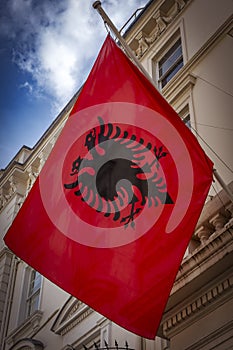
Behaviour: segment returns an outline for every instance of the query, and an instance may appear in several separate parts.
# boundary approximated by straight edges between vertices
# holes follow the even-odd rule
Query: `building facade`
[[[0,350],[61,350],[90,348],[110,346],[117,346],[138,350],[182,350],[233,349],[233,204],[217,182],[214,182],[188,248],[181,265],[160,325],[158,335],[154,341],[144,339],[124,330],[94,311],[47,280],[17,257],[4,245],[3,238],[31,188],[50,152],[63,126],[78,95],[77,93],[33,148],[23,147],[0,174]],[[233,108],[233,72],[232,68],[233,56],[233,0],[218,1],[188,0],[151,0],[135,19],[133,16],[130,26],[122,30],[126,40],[154,81],[157,87],[187,125],[195,134],[226,184],[233,192],[233,159],[232,155],[233,123],[231,112]]]

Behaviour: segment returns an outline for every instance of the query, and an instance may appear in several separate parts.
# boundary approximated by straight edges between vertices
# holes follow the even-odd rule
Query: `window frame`
[[[168,83],[162,88],[160,81],[159,70],[159,63],[165,55],[172,47],[178,40],[181,40],[182,53],[183,61],[183,65],[181,68],[186,65],[187,59],[187,52],[185,40],[184,27],[183,18],[175,26],[171,26],[170,30],[167,31],[163,34],[160,37],[153,45],[151,48],[151,51],[147,58],[150,69],[151,74],[154,81],[159,91],[166,87]],[[174,76],[181,70],[179,69]],[[173,76],[171,79],[172,80]]]
[[[36,311],[40,311],[41,302],[41,298],[43,282],[43,276],[41,275],[33,269],[29,266],[24,267],[24,275],[22,280],[21,295],[19,309],[18,311],[17,324],[20,325],[33,315]],[[34,292],[30,294],[30,286],[32,282],[34,274],[38,274],[38,276],[40,275],[40,281],[39,285]],[[35,297],[36,294],[37,299],[36,306],[33,310],[30,306],[31,297]]]
[[[191,118],[189,113],[188,115],[187,115],[183,118],[182,119],[182,120],[187,127],[191,130]]]
[[[178,114],[185,125],[191,130],[191,115],[190,106],[188,102],[178,111]]]
[[[32,269],[30,272],[28,287],[28,289],[26,301],[26,318],[31,316],[35,311],[39,310],[40,306],[40,299],[42,284],[42,275],[38,272],[36,270]],[[39,279],[39,284],[38,282]]]
[[[183,53],[181,36],[167,48],[162,56],[158,61],[157,63],[158,67],[158,84],[160,88],[160,89],[164,88],[167,84],[178,72],[184,65],[184,60]],[[164,72],[161,72],[162,66],[167,63],[167,66]],[[172,58],[174,56],[176,56],[175,53],[181,51],[181,52],[173,61]],[[176,68],[180,66],[181,64],[181,67],[176,70]],[[170,59],[172,61],[170,65],[169,63]]]

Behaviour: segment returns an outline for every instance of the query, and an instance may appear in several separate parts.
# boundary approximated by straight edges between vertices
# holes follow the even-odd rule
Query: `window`
[[[182,120],[185,125],[190,129],[191,129],[191,120],[190,115],[189,106],[188,104],[184,106],[178,113]]]
[[[190,129],[191,129],[191,126],[190,115],[187,115],[187,116],[182,119],[182,120],[186,126]]]
[[[42,280],[41,276],[37,271],[33,270],[32,269],[31,273],[29,285],[29,288],[27,300],[27,309],[26,316],[29,316],[33,314],[34,312],[35,311],[39,309],[39,303],[41,284]]]
[[[168,50],[159,61],[158,63],[159,83],[160,88],[163,88],[172,78],[183,66],[183,55],[182,50],[181,39],[179,38]]]
[[[28,266],[25,269],[25,271],[23,281],[21,298],[20,303],[19,313],[18,324],[19,325],[23,322],[37,310],[39,310],[40,306],[40,297],[42,285],[42,277],[39,273]]]

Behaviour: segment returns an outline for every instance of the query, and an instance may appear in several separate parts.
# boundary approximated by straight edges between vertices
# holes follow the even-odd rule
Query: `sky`
[[[102,19],[96,10],[91,6],[94,1],[88,0],[0,0],[0,168],[4,169],[23,145],[33,147],[61,111],[86,79],[97,55],[106,36],[107,31]],[[146,4],[148,0],[102,0],[102,7],[119,30],[135,11]]]

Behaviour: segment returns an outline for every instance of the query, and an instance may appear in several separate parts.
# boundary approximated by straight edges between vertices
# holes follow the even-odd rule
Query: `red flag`
[[[154,338],[181,261],[198,219],[212,180],[212,163],[207,157],[192,134],[165,100],[108,36],[103,46],[68,120],[35,184],[5,237],[5,242],[14,253],[56,284],[94,309],[121,326],[143,337]]]

